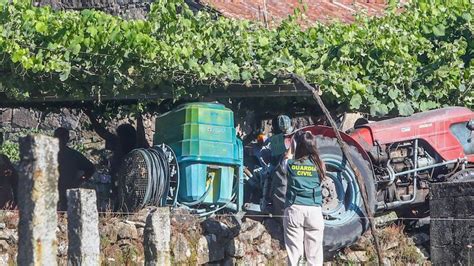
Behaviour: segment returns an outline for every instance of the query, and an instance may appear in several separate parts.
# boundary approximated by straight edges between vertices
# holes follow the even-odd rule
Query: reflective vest
[[[315,164],[308,159],[303,160],[288,160],[288,174],[287,172],[288,181],[286,197],[286,205],[287,207],[294,204],[298,205],[313,206],[321,206],[322,202],[322,197],[320,185],[320,178]]]

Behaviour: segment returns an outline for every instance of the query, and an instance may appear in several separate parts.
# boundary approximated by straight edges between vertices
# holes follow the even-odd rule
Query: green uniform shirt
[[[320,179],[317,168],[313,162],[308,159],[304,160],[288,160],[288,171],[287,175],[288,179],[288,183],[286,197],[286,205],[287,207],[294,204],[298,205],[313,206],[321,206],[322,202],[322,197],[320,185]]]

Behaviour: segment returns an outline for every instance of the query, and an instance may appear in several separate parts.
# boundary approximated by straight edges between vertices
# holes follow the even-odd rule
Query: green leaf
[[[328,55],[327,53],[323,53],[319,61],[321,64],[325,63],[326,59],[327,61]]]
[[[59,76],[60,81],[66,81],[68,78],[70,74],[70,70],[66,70],[68,71],[61,72]]]
[[[207,74],[212,74],[214,72],[213,65],[211,62],[208,62],[202,66],[203,68],[204,73]]]
[[[269,42],[268,38],[264,37],[261,37],[258,39],[259,43],[259,44],[261,47],[266,46],[270,43]]]
[[[472,17],[470,13],[465,12],[464,14],[463,12],[462,19],[463,17],[466,21],[470,22],[472,19]]]
[[[37,31],[43,34],[47,32],[47,28],[48,29],[46,24],[43,22],[37,22],[35,25],[35,27],[36,31]]]
[[[445,36],[445,26],[440,24],[441,25],[438,25],[432,28],[433,34],[438,37],[442,37]]]
[[[75,55],[79,54],[79,53],[81,50],[81,45],[77,43],[72,45],[69,48],[71,52]]]
[[[399,90],[397,89],[390,89],[388,93],[389,97],[393,100],[397,99],[399,92]]]
[[[398,108],[400,115],[404,116],[408,116],[413,114],[414,112],[414,110],[411,104],[412,103],[406,102],[401,102],[398,104]]]
[[[242,80],[247,81],[251,80],[252,76],[252,75],[249,71],[245,70],[241,72],[241,78]]]
[[[433,31],[426,25],[422,25],[421,28],[422,26],[423,33],[428,34],[429,34]]]
[[[352,91],[361,93],[365,93],[366,89],[366,86],[363,84],[357,81],[353,80],[352,82],[351,80],[351,87]]]
[[[432,101],[425,101],[427,102],[422,102],[420,103],[420,107],[419,107],[421,111],[425,111],[437,108],[438,107],[439,107],[437,103]]]
[[[87,32],[93,37],[96,36],[98,31],[97,32],[97,28],[93,27],[88,27],[86,31]]]
[[[387,105],[379,103],[375,103],[377,104],[372,104],[370,107],[370,112],[372,116],[383,116],[387,114],[388,114],[388,109]]]
[[[24,55],[25,54],[23,49],[19,49],[17,50],[12,54],[11,59],[13,63],[15,63],[20,61]]]
[[[350,101],[350,108],[354,110],[357,109],[359,109],[362,103],[362,97],[358,94],[354,94],[356,95],[353,95]]]
[[[198,68],[199,64],[198,66],[197,59],[195,58],[189,58],[188,63],[188,65],[190,69],[194,69]]]

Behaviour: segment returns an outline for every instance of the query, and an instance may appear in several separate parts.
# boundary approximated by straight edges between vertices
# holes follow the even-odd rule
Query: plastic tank
[[[236,136],[233,112],[221,104],[211,103],[188,103],[157,118],[154,139],[155,144],[165,143],[173,149],[177,156],[180,170],[180,186],[178,194],[178,202],[189,206],[216,205],[224,205],[230,202],[235,193],[237,198],[237,209],[241,207],[242,175],[243,154],[241,141]]]

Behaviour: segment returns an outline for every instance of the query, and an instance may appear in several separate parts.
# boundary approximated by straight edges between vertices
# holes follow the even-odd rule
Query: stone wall
[[[100,151],[104,149],[105,143],[95,132],[90,129],[90,122],[87,116],[79,109],[73,109],[63,108],[56,112],[48,111],[40,111],[32,109],[20,108],[11,109],[5,108],[0,108],[0,131],[3,135],[4,139],[16,142],[19,136],[23,136],[29,133],[43,133],[47,135],[52,135],[54,130],[59,127],[64,127],[70,130],[71,141],[70,145],[89,155],[97,163],[96,155]],[[262,118],[258,112],[251,110],[235,111],[235,124],[240,134],[244,137],[250,134],[256,129],[261,130],[267,134],[271,134],[272,130],[272,119]],[[295,128],[300,128],[308,125],[325,123],[324,118],[305,115],[300,115],[292,118],[292,123]],[[146,137],[151,145],[152,142],[155,131],[155,120],[158,114],[144,114],[144,122]],[[106,125],[112,132],[120,123],[131,123],[135,126],[136,122],[133,118],[119,116]]]
[[[182,210],[176,210],[171,213],[171,255],[172,265],[286,265],[286,252],[284,246],[282,226],[280,221],[274,218],[245,218],[240,225],[228,215],[202,220]],[[147,216],[151,209],[144,209],[133,215],[122,215],[111,213],[101,213],[99,217],[100,250],[101,265],[144,265],[144,253],[143,242]],[[408,237],[403,231],[403,226],[391,225],[379,229],[386,265],[429,265],[422,252],[415,246],[416,242],[427,241],[420,238],[420,234]],[[18,237],[18,212],[12,211],[0,211],[0,265],[16,265]],[[365,234],[356,244],[336,255],[332,262],[325,263],[325,265],[376,265],[376,258],[370,234]],[[59,214],[58,224],[56,232],[58,239],[58,254],[57,259],[59,265],[67,265],[68,236],[67,229],[67,220],[65,215]]]
[[[171,236],[171,243],[173,263],[181,265],[200,265],[204,264],[221,265],[284,265],[286,261],[286,252],[284,247],[283,232],[283,228],[281,222],[275,218],[257,219],[246,218],[240,223],[228,215],[209,219],[199,222],[193,217],[179,210],[171,216],[172,233]]]
[[[95,163],[98,163],[100,152],[105,148],[105,142],[95,132],[90,129],[90,122],[87,116],[79,109],[72,109],[62,108],[59,112],[45,111],[40,111],[32,109],[19,108],[13,109],[0,109],[0,131],[3,135],[4,140],[17,142],[19,136],[23,136],[29,133],[43,133],[47,135],[52,135],[55,129],[59,127],[64,127],[70,130],[70,135],[71,139],[70,146],[80,150],[81,152],[85,152]],[[147,140],[151,143],[155,129],[155,115],[146,114],[144,117],[144,123]],[[120,123],[130,123],[135,126],[137,121],[129,117],[119,117],[106,125],[112,133]]]
[[[430,230],[431,244],[431,257],[434,265],[472,265],[474,261],[474,180],[469,181],[432,184],[431,192],[430,207],[431,226]]]
[[[91,131],[87,132],[87,124],[89,123],[87,117],[77,110],[61,109],[61,111],[57,113],[49,112],[43,112],[31,109],[19,108],[14,109],[0,109],[0,126],[6,140],[16,141],[16,138],[21,135],[32,132],[44,132],[50,136],[57,127],[64,127],[70,130],[71,140],[74,144],[78,144],[81,140],[83,144],[88,144],[101,141],[99,139],[94,137]]]
[[[261,222],[246,218],[242,224],[237,224],[226,218],[201,220],[185,212],[179,211],[171,213],[171,224],[172,228],[171,247],[172,265],[200,265],[209,263],[219,265],[284,265],[286,254],[283,245],[281,224],[271,219]],[[145,222],[147,215],[151,209],[145,209],[131,216],[109,213],[102,214],[99,218],[99,226],[101,258],[102,265],[144,265],[144,250],[143,245]],[[16,265],[18,237],[18,213],[13,211],[1,211],[0,216],[0,265]],[[67,220],[65,215],[60,215],[56,232],[58,239],[58,254],[57,259],[59,265],[66,265],[68,245]]]
[[[75,10],[92,9],[99,10],[114,15],[120,16],[125,19],[146,19],[147,15],[150,10],[150,5],[156,0],[34,0],[33,3],[37,6],[50,6],[55,9]],[[204,7],[199,1],[191,0],[185,0],[185,1],[191,9],[195,11],[203,8]]]
[[[150,9],[150,5],[154,0],[84,0],[39,0],[41,1],[36,0],[34,5],[40,6],[49,5],[56,9],[68,9],[72,10],[93,9],[99,10],[113,15],[117,15],[122,17],[126,19],[145,19]]]

